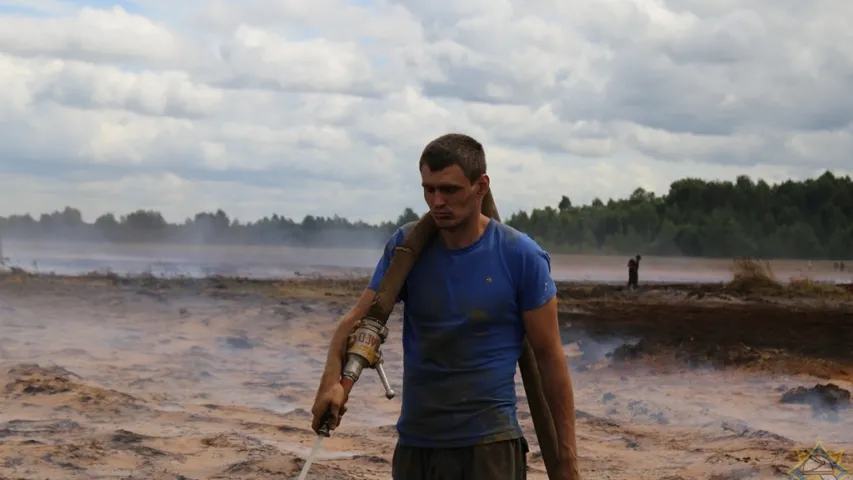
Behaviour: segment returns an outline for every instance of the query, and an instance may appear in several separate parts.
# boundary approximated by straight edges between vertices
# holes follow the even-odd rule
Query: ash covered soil
[[[366,284],[366,279],[298,279],[277,282],[222,278],[165,280],[148,277],[129,279],[98,275],[78,277],[36,276],[21,273],[0,275],[0,479],[295,479],[315,438],[310,429],[309,411],[334,325]],[[853,312],[847,299],[821,300],[755,297],[732,294],[719,285],[657,285],[626,292],[621,287],[560,283],[562,335],[574,380],[581,470],[588,479],[720,480],[782,478],[798,463],[798,452],[813,448],[819,440],[829,451],[853,450],[853,418],[848,390],[853,389]],[[367,371],[354,390],[342,427],[324,442],[309,479],[388,479],[400,398],[386,400],[376,375]],[[399,393],[401,366],[399,314],[394,315],[385,352],[387,372]],[[530,478],[546,479],[519,376],[520,417],[531,443]],[[841,462],[853,466],[853,455]]]

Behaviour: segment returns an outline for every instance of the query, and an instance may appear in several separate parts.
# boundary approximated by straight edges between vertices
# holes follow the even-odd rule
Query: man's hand
[[[330,430],[336,429],[340,424],[341,418],[347,410],[345,404],[346,400],[344,390],[339,382],[334,382],[326,386],[321,386],[311,410],[313,415],[312,428],[315,433],[319,433],[319,429],[329,416],[331,417],[330,426]]]
[[[565,459],[561,459],[557,480],[581,480],[576,457],[571,461],[566,461]]]

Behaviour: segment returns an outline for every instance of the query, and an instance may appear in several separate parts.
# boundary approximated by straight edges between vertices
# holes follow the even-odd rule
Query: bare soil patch
[[[236,479],[295,478],[313,441],[308,414],[330,335],[337,321],[366,284],[366,278],[298,278],[279,282],[226,277],[169,279],[107,275],[68,277],[18,274],[0,277],[0,478],[125,479],[129,478]],[[821,441],[828,450],[853,449],[853,418],[847,406],[853,379],[851,303],[848,297],[741,291],[724,284],[645,286],[635,291],[612,285],[560,283],[562,335],[575,383],[580,454],[585,479],[688,479],[777,478],[795,466],[798,453]],[[325,442],[311,479],[389,479],[399,398],[387,401],[375,376],[367,374],[356,387],[341,429]],[[401,390],[400,318],[395,315],[386,347],[386,367],[395,389]],[[532,446],[530,478],[545,478],[519,377],[520,417]]]

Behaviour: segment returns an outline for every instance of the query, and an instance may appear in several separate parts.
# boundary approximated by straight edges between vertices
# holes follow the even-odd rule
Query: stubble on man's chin
[[[452,233],[453,232],[459,230],[462,225],[462,222],[451,223],[447,223],[441,224],[443,223],[436,222],[436,226],[438,230]]]

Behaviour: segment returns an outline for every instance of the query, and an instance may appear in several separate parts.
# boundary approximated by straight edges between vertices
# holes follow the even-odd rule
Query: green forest
[[[816,178],[772,184],[742,176],[733,181],[708,181],[696,178],[687,178],[673,182],[665,195],[659,196],[638,187],[627,199],[596,199],[587,205],[574,205],[569,195],[557,195],[553,206],[515,213],[505,218],[506,223],[528,234],[553,253],[577,253],[675,255],[728,258],[745,256],[770,258],[847,259],[853,257],[853,184],[849,176],[840,177],[828,172]],[[104,214],[91,223],[84,222],[80,211],[70,206],[60,211],[43,214],[37,219],[28,214],[0,218],[0,235],[7,238],[28,238],[123,242],[168,242],[222,244],[274,244],[295,246],[352,247],[381,246],[397,226],[419,218],[412,208],[407,208],[395,219],[377,225],[350,221],[343,218],[306,216],[299,222],[279,213],[253,222],[243,222],[230,218],[225,211],[202,212],[180,224],[171,224],[157,211],[140,210],[117,217],[111,213]]]

